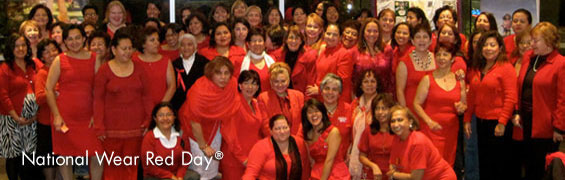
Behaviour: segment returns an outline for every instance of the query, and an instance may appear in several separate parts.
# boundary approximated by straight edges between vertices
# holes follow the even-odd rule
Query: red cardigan
[[[7,63],[0,64],[0,114],[5,115],[9,115],[10,110],[15,110],[18,115],[20,115],[23,107],[24,99],[27,93],[33,93],[33,83],[35,79],[36,70],[42,67],[42,63],[34,59],[34,61],[36,68],[34,69],[29,66],[26,67],[26,73],[14,63],[12,70]]]
[[[468,107],[464,118],[465,122],[470,122],[473,114],[482,119],[498,120],[499,123],[506,124],[512,115],[517,101],[517,94],[516,85],[517,79],[514,67],[508,61],[503,63],[496,63],[484,76],[482,80],[481,79],[479,70],[473,70],[469,71],[470,87],[467,97]]]
[[[35,77],[36,79],[34,84],[35,86],[35,91],[36,101],[39,107],[39,108],[37,115],[38,119],[37,117],[39,123],[45,125],[50,126],[51,120],[51,112],[49,107],[47,103],[46,92],[45,90],[47,77],[48,75],[49,67],[45,66],[42,67],[42,68],[37,71],[37,73]],[[58,83],[55,89],[58,90]]]
[[[532,88],[532,138],[552,138],[553,134],[554,128],[564,131],[565,129],[565,59],[556,49],[548,56],[545,64],[539,68],[534,77]],[[518,95],[521,95],[522,91],[523,82],[530,64],[530,58],[535,56],[531,50],[525,54],[518,79]]]

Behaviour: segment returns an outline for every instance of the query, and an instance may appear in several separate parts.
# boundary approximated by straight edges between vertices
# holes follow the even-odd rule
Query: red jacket
[[[562,131],[565,130],[565,59],[556,49],[554,51],[550,53],[544,65],[538,68],[532,84],[532,131],[531,138],[552,138],[554,127]],[[524,56],[518,79],[518,95],[521,95],[522,91],[523,82],[530,64],[530,58],[535,56],[532,51],[528,51]]]
[[[512,115],[517,101],[516,83],[517,79],[514,67],[508,62],[496,63],[485,75],[481,81],[480,72],[477,70],[473,70],[469,71],[470,87],[467,97],[468,107],[464,118],[465,122],[470,122],[473,114],[482,119],[491,119],[498,120],[499,123],[506,124]]]
[[[281,98],[272,90],[267,91],[260,94],[257,99],[260,108],[263,112],[264,116],[262,129],[263,137],[267,137],[270,136],[269,119],[273,116],[277,114],[282,114],[288,119],[291,130],[291,134],[295,135],[298,133],[302,123],[301,116],[301,111],[304,104],[304,96],[301,92],[291,89],[287,89],[287,95],[285,98]]]

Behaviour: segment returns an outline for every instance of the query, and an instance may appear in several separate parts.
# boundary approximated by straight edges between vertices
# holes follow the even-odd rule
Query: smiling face
[[[408,43],[410,39],[410,31],[408,26],[406,25],[401,25],[399,26],[398,26],[394,35],[396,42],[399,46],[402,46]]]
[[[279,120],[275,120],[273,126],[271,130],[271,133],[276,142],[285,142],[289,139],[290,135],[290,128],[286,119],[277,119]]]
[[[282,94],[286,93],[286,91],[289,85],[289,77],[288,73],[284,72],[286,73],[278,73],[274,76],[276,77],[271,77],[270,81],[271,89],[277,93],[278,94]]]
[[[45,47],[45,48],[42,55],[41,56],[41,61],[42,59],[45,63],[45,65],[50,66],[55,57],[59,54],[59,52],[55,44],[51,43]]]
[[[256,27],[259,26],[262,21],[262,19],[261,12],[257,10],[253,10],[253,9],[249,11],[249,12],[246,16],[246,18],[249,23],[252,27]]]
[[[318,39],[318,38],[322,31],[323,30],[321,26],[312,19],[309,18],[306,25],[306,30],[305,30],[307,38],[310,39]]]
[[[410,133],[411,131],[410,126],[413,122],[413,120],[409,119],[408,120],[407,114],[408,113],[403,110],[397,110],[392,112],[391,116],[390,125],[392,132],[401,137],[407,137]]]
[[[242,3],[237,4],[234,8],[234,10],[233,15],[237,18],[241,18],[245,16],[246,8],[246,6]]]
[[[46,27],[47,23],[48,25],[49,20],[47,12],[42,8],[38,8],[36,12],[32,18],[32,20],[34,20],[36,21],[38,26],[42,27]]]
[[[16,40],[13,52],[14,54],[15,59],[24,59],[27,54],[28,47],[24,38],[25,37],[21,37]]]
[[[85,22],[90,22],[94,24],[98,22],[98,18],[99,18],[97,13],[96,12],[93,8],[90,8],[85,10],[84,19]]]
[[[423,30],[419,30],[414,36],[412,40],[412,44],[415,46],[416,50],[421,51],[427,51],[431,43],[431,39],[428,33]]]
[[[377,43],[379,35],[380,35],[378,24],[374,22],[369,22],[366,26],[364,32],[364,39],[367,45],[375,45],[375,43]]]
[[[488,19],[486,15],[484,14],[482,14],[478,16],[476,23],[476,29],[482,29],[484,31],[488,31],[490,28],[490,24]]]
[[[243,42],[245,41],[248,34],[249,30],[243,23],[236,23],[234,27],[234,31],[236,42],[240,41]]]
[[[314,106],[310,106],[307,110],[307,120],[311,123],[313,127],[315,127],[319,126],[323,124],[322,120],[323,118],[322,112]]]
[[[175,119],[176,118],[174,114],[173,110],[168,107],[164,106],[166,107],[161,107],[157,112],[154,118],[154,119],[156,123],[156,127],[160,129],[158,130],[164,131],[169,130],[173,127]]]
[[[329,81],[321,90],[321,94],[323,98],[324,103],[327,104],[335,104],[337,103],[340,96],[340,92],[339,83],[337,80],[331,80],[333,81]]]
[[[171,29],[168,29],[165,35],[166,38],[165,38],[168,45],[172,47],[176,47],[178,43],[178,41],[179,33],[176,32]]]
[[[357,42],[358,38],[358,30],[354,29],[355,28],[346,27],[343,32],[342,41],[342,45],[343,43],[344,47],[349,48],[353,47]]]
[[[449,52],[444,48],[440,47],[440,49],[435,54],[435,59],[438,69],[451,68],[451,65],[453,61],[453,57],[451,53]]]
[[[362,81],[361,88],[361,89],[365,95],[372,95],[376,93],[377,93],[377,81],[373,73],[371,72],[367,73],[365,73],[365,75]]]
[[[327,47],[334,47],[338,45],[339,44],[340,32],[338,27],[334,24],[331,25],[330,25],[326,28],[326,32],[324,34],[324,40],[326,43]]]
[[[134,51],[134,49],[131,40],[127,38],[123,39],[121,39],[118,41],[118,45],[114,47],[112,47],[112,51],[115,57],[115,60],[123,62],[127,62],[131,61],[132,55]]]
[[[532,36],[532,44],[531,46],[533,50],[534,54],[539,55],[545,55],[553,50],[553,47],[549,45],[540,33],[534,33]]]
[[[268,21],[270,25],[277,25],[279,24],[281,20],[281,16],[278,11],[279,10],[274,9],[270,11],[268,17]]]
[[[191,19],[189,23],[189,29],[190,33],[196,36],[202,33],[202,27],[203,29],[202,22],[197,18],[195,17]]]
[[[64,40],[65,44],[69,51],[77,53],[81,51],[83,47],[85,39],[80,30],[75,28],[76,29],[70,29],[68,33],[68,37]]]
[[[304,25],[306,22],[306,15],[303,9],[299,8],[295,10],[293,14],[293,22],[298,25]]]
[[[265,42],[263,36],[258,35],[255,35],[251,36],[249,43],[248,41],[249,51],[250,51],[256,54],[262,54],[265,49]]]
[[[220,70],[216,70],[212,76],[212,82],[218,86],[218,87],[223,88],[227,85],[231,76],[231,74],[228,68],[229,67],[223,66],[218,69]]]
[[[155,32],[147,37],[145,42],[143,45],[144,53],[158,53],[159,45],[160,47],[159,37],[158,33]]]
[[[31,44],[36,44],[40,41],[40,37],[39,30],[37,26],[29,25],[27,25],[24,29],[24,36],[29,40]]]
[[[286,43],[287,46],[290,51],[295,52],[300,48],[300,44],[302,43],[302,39],[301,38],[298,34],[291,32],[289,33],[287,38]]]
[[[337,22],[339,19],[339,13],[336,8],[337,7],[331,6],[329,7],[328,8],[326,12],[326,18],[329,23],[337,23]]]
[[[106,47],[106,44],[104,38],[100,37],[94,37],[96,38],[92,39],[89,45],[90,51],[96,52],[97,56],[105,57],[109,50],[108,51],[108,47]]]
[[[187,58],[191,56],[196,50],[195,44],[192,40],[187,38],[183,38],[180,42],[180,46],[179,48],[180,52],[184,58]]]
[[[378,102],[374,110],[375,119],[376,119],[382,124],[388,124],[389,122],[390,111],[390,107],[385,106],[385,105],[382,100]]]
[[[482,54],[484,58],[488,61],[495,61],[497,58],[500,52],[500,46],[495,37],[490,37],[488,38],[487,38],[482,48]]]
[[[53,39],[59,44],[61,44],[63,40],[62,39],[62,33],[63,31],[61,27],[59,26],[55,26],[57,27],[54,27],[51,33],[51,39]]]
[[[213,19],[217,22],[226,22],[229,17],[228,11],[222,7],[221,6],[217,6],[215,10],[213,15]]]
[[[241,91],[241,93],[245,99],[252,99],[258,90],[259,88],[258,83],[252,79],[249,79],[239,84],[239,87]]]
[[[390,13],[384,13],[382,17],[379,20],[379,24],[381,25],[383,33],[384,32],[388,32],[388,33],[392,32],[392,30],[395,24],[394,14]]]
[[[214,39],[216,43],[216,46],[220,46],[225,47],[230,45],[231,41],[231,34],[227,26],[219,26],[218,28],[217,26],[215,33],[215,37]]]
[[[124,21],[124,13],[126,12],[123,12],[120,6],[116,5],[115,5],[111,7],[110,6],[109,17],[109,21],[112,25],[116,26],[120,26]]]
[[[153,3],[149,3],[147,7],[146,14],[147,12],[147,17],[150,18],[157,18],[158,20],[160,13],[160,9],[154,4]]]

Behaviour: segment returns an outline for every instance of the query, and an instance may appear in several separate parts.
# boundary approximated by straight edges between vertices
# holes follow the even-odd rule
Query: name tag
[[[345,117],[338,117],[338,121],[341,123],[345,123],[347,120],[347,118]]]

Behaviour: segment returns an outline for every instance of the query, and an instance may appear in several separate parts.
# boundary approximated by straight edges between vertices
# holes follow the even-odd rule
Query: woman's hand
[[[201,150],[204,152],[205,156],[210,157],[214,155],[216,151],[216,150],[207,145],[206,146],[206,147]]]
[[[465,79],[465,74],[464,70],[460,69],[455,72],[455,73],[457,81],[460,81]]]
[[[464,127],[465,134],[467,138],[470,138],[472,132],[471,123],[469,122],[465,122]]]
[[[54,116],[53,125],[56,131],[62,132],[61,128],[65,125],[65,122],[64,122],[62,117],[60,115],[56,115]]]
[[[519,114],[516,114],[512,119],[512,121],[513,125],[517,127],[522,128],[521,123],[520,125],[520,121],[521,119]]]
[[[555,142],[562,141],[563,139],[563,135],[559,133],[554,131],[553,134],[553,141]]]
[[[378,166],[373,166],[372,169],[373,175],[375,180],[381,180],[382,178],[382,172]]]
[[[504,135],[505,129],[505,125],[500,123],[498,123],[495,128],[494,133],[495,136],[499,136],[499,137]]]
[[[306,93],[305,91],[306,96],[311,96],[318,95],[319,93],[319,87],[315,84],[313,85],[308,85],[306,88]]]
[[[454,105],[458,114],[463,114],[467,108],[467,107],[466,103],[464,103],[460,101],[459,102],[455,102]]]
[[[429,128],[434,131],[441,130],[442,128],[442,126],[438,123],[436,121],[430,120],[426,122]]]

